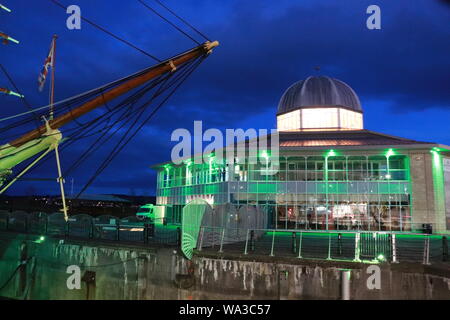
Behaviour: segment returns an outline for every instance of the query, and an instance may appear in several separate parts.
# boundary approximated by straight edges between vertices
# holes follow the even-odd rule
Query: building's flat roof
[[[361,149],[394,148],[417,149],[430,149],[434,147],[450,151],[450,146],[443,145],[433,142],[426,142],[409,139],[385,134],[363,129],[364,130],[348,130],[312,131],[283,131],[279,132],[280,151],[295,150],[301,151],[314,150],[318,150],[328,148],[356,150]],[[152,165],[152,169],[172,163],[169,161],[163,163]],[[270,143],[271,136],[267,135],[267,145],[270,149],[271,141]],[[248,145],[251,140],[246,140],[244,143]],[[188,159],[193,157],[186,157]]]
[[[344,130],[340,131],[323,131],[319,132],[313,131],[292,131],[280,132],[280,147],[328,147],[351,146],[382,146],[415,145],[434,145],[437,143],[429,142],[424,142],[398,137],[375,132],[367,130]]]

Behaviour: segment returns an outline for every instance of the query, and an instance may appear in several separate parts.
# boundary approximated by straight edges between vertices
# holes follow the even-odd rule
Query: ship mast
[[[64,186],[64,178],[62,174],[61,164],[59,150],[59,140],[54,145],[56,160],[58,175],[57,182],[59,182],[63,209],[62,209],[66,222],[68,219],[68,209],[66,203],[65,193]],[[50,106],[49,119],[53,121],[54,115],[54,108],[55,86],[55,69],[56,65],[55,61],[56,55],[56,45],[57,35],[54,35],[52,39],[52,60],[51,65],[52,65],[50,93]]]
[[[212,42],[208,41],[199,46],[164,61],[132,77],[120,84],[104,92],[100,95],[88,101],[76,108],[53,119],[46,120],[45,124],[0,147],[0,187],[6,179],[5,177],[11,173],[13,168],[19,164],[39,154],[41,154],[33,162],[24,169],[12,180],[0,190],[0,195],[4,192],[22,176],[41,160],[50,152],[56,149],[58,145],[62,140],[62,134],[58,129],[65,125],[116,98],[129,92],[166,73],[175,72],[177,68],[211,53],[213,49],[220,44],[216,41]],[[58,181],[62,182],[60,173]]]
[[[210,53],[212,49],[219,45],[218,41],[210,42],[209,41],[188,51],[158,64],[146,72],[125,82],[76,108],[52,120],[48,120],[48,125],[52,130],[56,130],[89,112],[130,91],[163,74],[176,70],[176,68],[186,63],[202,56]],[[41,137],[46,134],[47,130],[46,124],[38,128],[33,130],[14,140],[8,144],[14,147],[19,147],[30,141]]]

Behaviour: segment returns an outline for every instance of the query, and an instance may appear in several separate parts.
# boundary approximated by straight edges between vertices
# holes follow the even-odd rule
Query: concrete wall
[[[412,187],[413,192],[412,193],[412,222],[417,227],[425,223],[431,223],[433,226],[433,232],[446,233],[445,212],[444,202],[440,199],[445,195],[437,193],[445,191],[441,188],[437,188],[436,186],[439,182],[435,180],[436,175],[433,174],[433,159],[431,153],[426,151],[417,151],[410,154],[410,168]],[[442,170],[442,167],[437,169]]]
[[[367,290],[367,265],[347,263],[339,265],[328,263],[318,263],[299,260],[284,261],[267,258],[257,261],[248,261],[241,257],[194,256],[192,262],[185,260],[174,248],[117,247],[101,244],[67,242],[54,239],[48,239],[41,243],[35,242],[36,237],[0,233],[0,287],[6,282],[25,255],[29,259],[27,265],[21,268],[7,287],[0,291],[0,296],[18,299],[209,299],[339,299],[341,295],[341,283],[340,268],[351,268],[351,297],[357,299],[450,299],[450,272],[447,264],[445,272],[422,266],[388,265],[381,266],[381,290]],[[70,275],[66,272],[69,265],[79,265],[83,276],[87,270],[95,272],[95,283],[82,282],[81,290],[68,290],[66,282]]]
[[[29,259],[26,269],[22,274],[17,273],[12,282],[4,289],[0,291],[0,296],[4,296],[19,299],[26,297],[32,299],[142,299],[146,298],[157,299],[177,299],[177,289],[173,282],[175,274],[173,249],[163,248],[129,247],[122,245],[118,247],[105,244],[91,244],[71,242],[49,238],[41,243],[35,243],[36,237],[0,233],[0,288],[20,263],[21,245],[25,243],[27,247],[27,255]],[[83,281],[81,290],[69,290],[66,283],[69,275],[66,268],[71,265],[76,265],[80,267],[82,276],[88,271],[95,272],[95,283],[89,285],[89,298],[88,295],[88,284]],[[21,277],[26,279],[26,288],[20,289]]]
[[[368,290],[367,281],[372,273],[368,273],[367,268],[371,265],[355,264],[336,266],[326,263],[320,264],[301,262],[297,264],[285,262],[281,263],[276,263],[269,261],[262,261],[258,262],[226,259],[222,260],[210,257],[196,257],[196,264],[198,268],[196,275],[199,282],[193,294],[193,299],[226,299],[231,296],[242,299],[341,299],[341,268],[351,268],[350,291],[350,298],[355,299],[450,299],[450,278],[448,274],[432,275],[433,271],[427,271],[419,266],[381,265],[381,289]]]

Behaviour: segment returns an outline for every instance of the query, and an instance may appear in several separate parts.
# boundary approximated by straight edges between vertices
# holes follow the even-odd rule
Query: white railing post
[[[301,254],[302,250],[302,238],[303,232],[300,232],[299,248],[298,249],[299,251],[298,258],[302,258]]]
[[[223,251],[223,245],[225,233],[225,228],[223,228],[221,241],[220,248],[219,252],[222,253]]]
[[[327,260],[331,260],[331,233],[329,233],[329,237],[328,250],[328,255]]]
[[[274,256],[274,245],[275,235],[275,231],[271,231],[273,232],[272,243],[270,256]]]
[[[396,235],[395,233],[391,235],[393,237],[391,238],[392,244],[392,263],[398,263],[397,257],[396,240]]]
[[[247,255],[248,253],[248,242],[250,229],[247,229],[247,233],[246,238],[245,248],[244,255]]]
[[[198,250],[201,251],[202,251],[203,240],[204,234],[204,227],[201,227],[200,234],[200,241]]]
[[[360,234],[359,232],[355,234],[355,254],[354,261],[356,262],[360,262]]]

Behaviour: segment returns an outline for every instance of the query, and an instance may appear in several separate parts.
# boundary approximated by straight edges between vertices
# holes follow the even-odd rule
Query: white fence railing
[[[209,227],[201,227],[196,250],[201,251],[246,255],[264,255],[274,257],[279,257],[305,259],[317,259],[362,262],[388,262],[392,263],[405,262],[417,262],[425,264],[449,262],[449,236],[412,233],[357,231],[323,231],[301,230],[251,229],[233,229]]]

